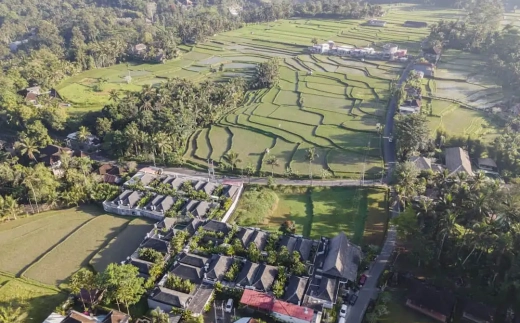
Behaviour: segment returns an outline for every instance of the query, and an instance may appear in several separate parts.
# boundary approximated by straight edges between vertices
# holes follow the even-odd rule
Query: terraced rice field
[[[456,19],[461,17],[461,11],[409,5],[389,5],[384,19],[388,24],[384,27],[365,26],[365,20],[349,20],[292,19],[253,25],[216,35],[206,43],[192,46],[179,46],[184,52],[182,58],[165,64],[117,65],[109,68],[85,72],[67,80],[58,86],[60,93],[82,111],[101,107],[109,101],[109,90],[138,90],[142,85],[163,82],[169,77],[180,77],[196,81],[208,79],[223,80],[234,77],[249,78],[254,72],[256,64],[272,57],[279,57],[281,66],[280,81],[272,89],[249,92],[246,104],[207,129],[200,130],[193,134],[185,154],[185,159],[205,167],[208,158],[221,163],[225,154],[231,150],[238,153],[242,162],[237,165],[242,168],[249,163],[255,165],[257,171],[282,174],[288,170],[301,175],[309,174],[309,165],[305,158],[305,150],[314,146],[319,154],[310,167],[315,175],[325,169],[337,176],[357,178],[365,171],[368,177],[377,177],[382,169],[379,137],[376,132],[377,124],[383,122],[392,84],[402,72],[404,65],[396,62],[360,60],[353,58],[305,54],[314,37],[321,43],[332,39],[337,45],[368,46],[380,49],[387,43],[395,43],[413,55],[420,54],[420,43],[429,33],[429,28],[407,28],[402,24],[412,16],[431,25],[441,19]],[[442,56],[436,76],[429,89],[433,101],[451,99],[471,107],[484,107],[503,98],[502,92],[481,74],[484,62],[480,57],[451,50]],[[487,122],[484,114],[469,112],[460,108],[452,109],[437,118],[435,111],[445,108],[434,108],[434,114],[430,116],[432,132],[442,125],[448,132],[481,135],[496,131]],[[277,157],[279,163],[273,167],[265,165],[267,152]],[[95,92],[102,77],[109,81]],[[455,121],[462,117],[467,118],[463,127]],[[224,71],[211,73],[211,69],[219,68],[222,63]],[[129,75],[133,78],[129,85],[123,78]]]

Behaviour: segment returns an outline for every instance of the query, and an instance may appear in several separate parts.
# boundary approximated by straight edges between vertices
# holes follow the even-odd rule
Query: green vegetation
[[[140,248],[138,254],[139,258],[145,261],[151,262],[154,263],[159,263],[163,261],[163,255],[159,252],[153,249],[147,248]]]
[[[264,190],[277,195],[278,202],[273,209],[264,209],[265,213],[259,213],[260,209],[255,209],[255,218],[249,217],[248,204],[239,203],[235,212],[234,222],[241,223],[241,215],[250,221],[256,220],[256,222],[248,222],[248,225],[259,227],[272,231],[278,231],[286,221],[293,221],[295,225],[295,233],[314,238],[322,236],[333,236],[342,230],[356,243],[381,245],[385,234],[388,220],[388,215],[386,209],[386,190],[343,187],[324,188],[320,187],[309,188],[303,187],[284,187],[275,191],[268,189],[257,189],[245,192],[243,196],[259,196]]]
[[[23,279],[14,277],[7,274],[0,274],[0,307],[6,309],[9,305],[14,309],[20,308],[21,312],[17,319],[23,322],[43,322],[56,306],[57,306],[67,298],[67,294],[49,286],[42,285]]]
[[[236,210],[233,215],[238,225],[245,226],[253,226],[263,222],[265,218],[270,216],[277,207],[278,201],[278,196],[274,191],[267,189],[260,189],[256,190],[248,190],[241,196]]]
[[[167,278],[165,282],[165,287],[174,290],[189,294],[193,292],[195,288],[195,285],[191,282],[189,280],[183,279],[177,276],[170,274]]]
[[[126,227],[115,237],[110,241],[108,245],[97,253],[90,262],[96,272],[103,272],[110,263],[120,263],[123,261],[138,248],[142,240],[146,235],[149,232],[153,229],[152,221],[142,218],[137,218],[130,221]]]

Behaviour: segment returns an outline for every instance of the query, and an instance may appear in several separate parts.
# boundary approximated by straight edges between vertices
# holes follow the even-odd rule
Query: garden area
[[[354,243],[366,245],[370,244],[381,245],[385,236],[388,222],[386,191],[382,189],[370,188],[340,187],[325,188],[321,187],[283,187],[275,189],[253,187],[247,190],[243,195],[231,220],[240,225],[258,227],[274,232],[278,231],[285,221],[294,221],[296,229],[295,233],[315,239],[322,236],[331,237],[343,230]]]

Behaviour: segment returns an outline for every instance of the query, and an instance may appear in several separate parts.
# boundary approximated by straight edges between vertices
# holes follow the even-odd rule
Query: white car
[[[347,305],[343,304],[341,307],[339,314],[339,316],[343,318],[346,317],[347,313]]]
[[[233,305],[233,299],[228,299],[227,304],[226,302],[225,312],[228,313],[232,313]]]

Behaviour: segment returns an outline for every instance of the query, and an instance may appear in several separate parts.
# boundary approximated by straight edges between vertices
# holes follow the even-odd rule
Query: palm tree
[[[255,173],[256,169],[256,168],[252,162],[248,162],[245,169],[246,173],[246,174],[248,177],[249,184],[251,181],[251,176]]]
[[[36,144],[35,140],[30,137],[25,136],[21,138],[20,139],[20,140],[15,143],[15,147],[19,152],[22,156],[27,155],[29,159],[31,159],[37,162],[36,157],[35,159],[35,154],[39,153],[38,149],[38,145]]]
[[[3,198],[3,204],[2,208],[3,212],[2,213],[8,217],[9,220],[11,216],[15,221],[17,219],[17,215],[19,215],[22,211],[22,209],[17,202],[12,196],[8,195]]]
[[[78,131],[77,134],[77,140],[82,143],[85,143],[88,139],[91,134],[89,130],[84,126],[80,126]]]
[[[316,158],[320,156],[315,152],[315,148],[313,147],[312,147],[308,149],[306,154],[306,158],[309,162],[309,172],[311,183],[311,187],[313,184],[313,180],[312,167],[312,163],[315,159]]]
[[[79,157],[81,158],[77,158],[77,165],[80,171],[82,171],[82,172],[84,176],[84,183],[86,187],[87,185],[87,174],[89,174],[91,172],[92,168],[92,161],[90,158],[84,157]]]
[[[0,307],[0,323],[14,323],[19,322],[20,317],[22,313],[22,309],[19,307],[14,308],[11,304],[8,306],[3,307],[5,306]]]
[[[442,218],[443,227],[441,231],[442,237],[441,244],[439,248],[438,258],[437,258],[439,261],[443,250],[444,244],[446,240],[453,231],[454,228],[456,223],[457,218],[459,214],[448,209],[444,215],[443,220]]]
[[[231,166],[231,170],[233,171],[236,166],[239,163],[243,161],[239,158],[239,154],[231,150],[228,153],[223,156],[223,157]]]
[[[34,187],[34,186],[38,184],[39,180],[38,175],[34,170],[33,168],[26,168],[24,174],[24,178],[22,182],[23,186],[24,185],[32,191],[33,199],[36,205],[36,210],[39,214],[39,208]],[[31,198],[28,198],[29,202],[32,208],[32,205],[30,199]],[[34,208],[33,211],[34,213]]]
[[[119,94],[117,90],[113,89],[112,88],[109,92],[109,100],[115,102],[117,102],[119,99]]]
[[[271,166],[271,176],[274,176],[274,166],[279,166],[279,163],[277,157],[273,155],[269,155],[267,159],[266,160],[266,164]]]
[[[162,156],[163,163],[165,163],[165,153],[171,151],[173,147],[170,138],[167,133],[160,131],[153,136],[153,143],[154,149],[156,149]]]
[[[168,323],[169,321],[169,315],[163,311],[158,307],[157,308],[151,311],[152,323]]]

